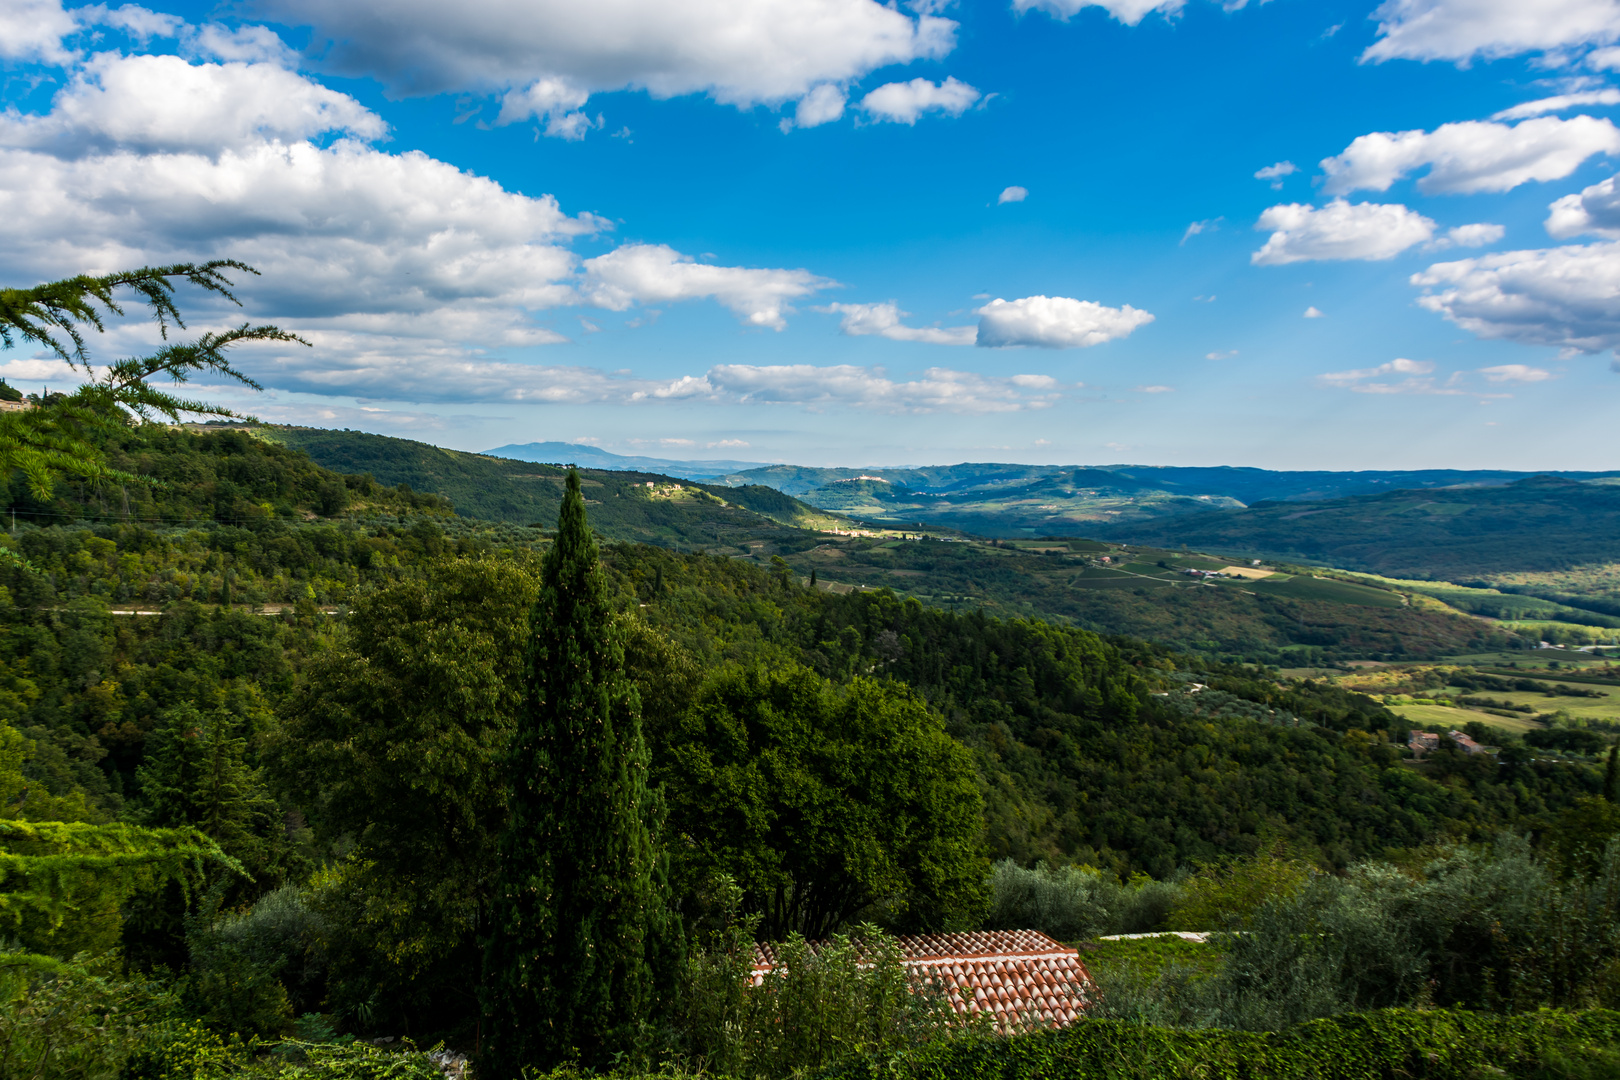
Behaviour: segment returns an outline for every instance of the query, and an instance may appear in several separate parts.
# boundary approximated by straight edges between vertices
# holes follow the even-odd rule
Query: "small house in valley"
[[[902,963],[919,986],[932,985],[940,989],[958,1015],[990,1014],[998,1031],[1008,1032],[1038,1027],[1063,1026],[1080,1017],[1095,996],[1095,987],[1077,952],[1034,930],[899,936]],[[779,959],[771,944],[756,947],[754,969],[756,986],[775,969]],[[811,943],[812,953],[821,944]]]
[[[1413,730],[1410,735],[1408,745],[1415,755],[1421,757],[1426,753],[1438,749],[1440,736],[1436,734]]]

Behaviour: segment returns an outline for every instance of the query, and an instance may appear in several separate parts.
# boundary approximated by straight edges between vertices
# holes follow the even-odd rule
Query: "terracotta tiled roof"
[[[1094,986],[1077,952],[1038,932],[1025,930],[906,936],[895,938],[901,949],[902,963],[921,978],[936,980],[958,1013],[991,1012],[1001,1030],[1038,1026],[1062,1026],[1079,1017],[1094,995]],[[776,965],[776,952],[768,943],[755,948],[755,982]],[[811,943],[814,952],[821,943]]]

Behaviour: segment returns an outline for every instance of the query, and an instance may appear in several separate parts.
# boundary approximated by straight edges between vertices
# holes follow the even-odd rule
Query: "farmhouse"
[[[1095,995],[1094,985],[1077,952],[1034,930],[898,936],[903,964],[921,984],[932,982],[941,988],[957,1014],[991,1013],[999,1030],[1010,1031],[1043,1026],[1062,1026],[1078,1018]],[[776,967],[777,955],[770,944],[761,944],[755,950],[754,979],[756,986]],[[810,945],[813,953],[823,944],[818,942]]]
[[[1438,749],[1440,736],[1436,734],[1413,730],[1410,736],[1408,746],[1416,756],[1420,756],[1429,751]]]

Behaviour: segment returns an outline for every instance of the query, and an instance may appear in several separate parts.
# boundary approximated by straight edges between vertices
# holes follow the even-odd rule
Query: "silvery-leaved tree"
[[[33,408],[0,412],[0,476],[21,471],[32,494],[41,500],[50,497],[57,477],[68,474],[92,482],[146,482],[108,466],[99,437],[132,425],[163,420],[177,422],[182,414],[247,419],[224,406],[179,396],[173,389],[202,374],[261,390],[259,384],[231,364],[226,352],[236,344],[258,341],[309,343],[279,327],[246,323],[231,330],[205,332],[189,343],[170,343],[169,332],[186,326],[175,300],[176,283],[186,283],[240,306],[227,272],[258,273],[235,259],[140,268],[97,276],[82,275],[23,289],[0,289],[0,349],[31,343],[61,358],[82,381],[72,390],[39,399]],[[85,331],[105,332],[107,319],[123,316],[130,294],[146,306],[165,343],[149,355],[97,365],[91,361]],[[16,561],[17,555],[0,546],[0,557]]]

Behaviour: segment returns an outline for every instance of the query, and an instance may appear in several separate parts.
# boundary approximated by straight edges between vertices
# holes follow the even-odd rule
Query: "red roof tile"
[[[1005,1031],[1036,1026],[1062,1026],[1079,1017],[1094,995],[1094,986],[1077,952],[1034,930],[898,936],[903,964],[922,979],[937,980],[957,1013],[992,1013],[998,1028]],[[756,984],[776,965],[776,952],[769,943],[756,947],[754,970]],[[816,952],[822,942],[809,945]]]

